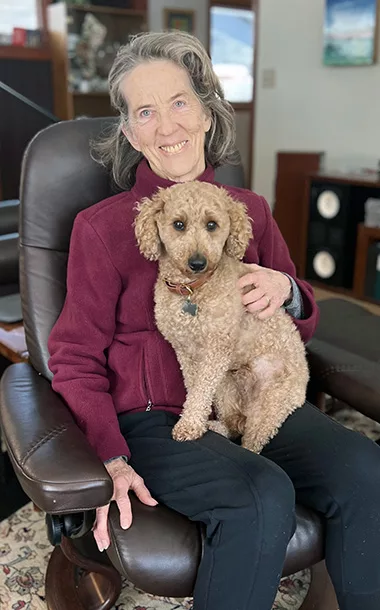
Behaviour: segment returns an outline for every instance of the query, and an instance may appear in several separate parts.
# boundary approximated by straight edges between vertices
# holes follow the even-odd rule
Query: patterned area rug
[[[0,524],[0,610],[46,610],[44,595],[44,578],[51,548],[46,536],[44,516],[34,511],[30,503]],[[191,610],[191,599],[182,599],[158,598],[140,591],[125,580],[122,593],[114,610]],[[309,583],[309,571],[304,571],[282,580],[273,610],[298,610],[307,592]],[[343,409],[334,414],[334,418],[346,426],[357,430],[375,440],[380,439],[380,425],[349,409]]]

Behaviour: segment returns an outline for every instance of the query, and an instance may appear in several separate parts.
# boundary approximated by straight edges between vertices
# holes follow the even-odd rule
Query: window
[[[0,34],[11,35],[14,27],[29,29],[34,30],[38,28],[37,0],[0,0]]]
[[[254,30],[254,14],[252,10],[217,6],[212,6],[210,13],[210,51],[214,69],[222,84],[226,98],[231,102],[252,102],[253,90]]]

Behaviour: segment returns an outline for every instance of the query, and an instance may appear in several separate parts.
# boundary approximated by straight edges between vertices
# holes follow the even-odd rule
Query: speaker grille
[[[315,273],[319,278],[324,279],[328,279],[332,278],[336,271],[337,266],[333,255],[329,252],[325,250],[320,250],[314,257],[312,263]]]

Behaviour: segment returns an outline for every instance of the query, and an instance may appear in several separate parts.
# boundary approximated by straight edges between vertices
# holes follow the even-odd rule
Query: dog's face
[[[136,235],[141,252],[149,259],[156,260],[161,256],[167,256],[181,272],[188,276],[214,270],[218,264],[224,251],[229,255],[238,258],[242,258],[252,235],[251,225],[243,204],[232,199],[226,190],[208,183],[188,182],[175,185],[167,189],[162,189],[150,200],[145,199],[141,203],[135,225]]]

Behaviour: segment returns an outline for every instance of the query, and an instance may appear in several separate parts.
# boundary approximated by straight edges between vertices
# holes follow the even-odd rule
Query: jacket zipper
[[[147,405],[145,410],[150,412],[153,405],[153,403],[149,396],[147,380],[146,377],[145,367],[144,365],[143,376],[143,384],[145,392],[145,396],[147,397]],[[145,366],[145,361],[144,364]]]

